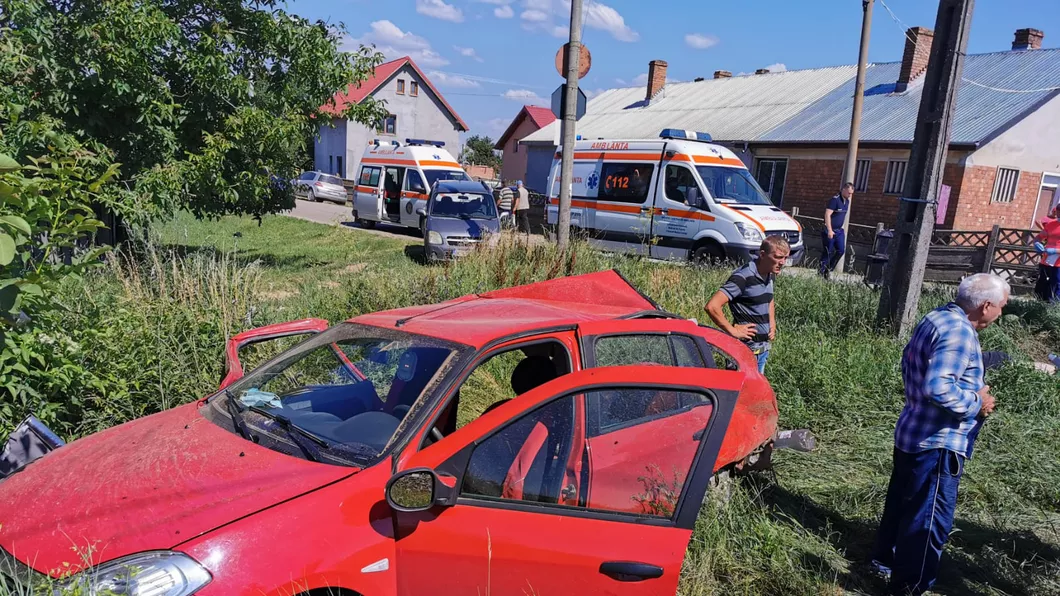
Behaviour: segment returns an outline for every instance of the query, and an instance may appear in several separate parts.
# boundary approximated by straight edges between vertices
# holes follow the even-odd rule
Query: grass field
[[[704,320],[703,306],[729,272],[655,264],[640,259],[601,255],[580,245],[565,254],[545,246],[527,250],[512,246],[449,266],[421,266],[417,246],[378,235],[279,217],[201,222],[182,216],[159,227],[136,259],[116,260],[99,273],[64,289],[69,310],[61,324],[85,355],[83,365],[93,380],[81,382],[82,399],[65,407],[59,423],[67,436],[75,436],[202,396],[217,385],[224,337],[247,328],[311,315],[337,321],[369,311],[440,301],[473,292],[615,267],[671,312]],[[874,593],[883,587],[860,566],[871,546],[890,468],[893,427],[903,399],[898,364],[902,343],[879,334],[872,325],[878,295],[861,286],[821,282],[817,278],[785,275],[777,283],[778,336],[767,374],[778,394],[782,427],[814,429],[821,447],[813,454],[778,454],[774,473],[744,480],[727,506],[708,505],[701,514],[682,576],[681,594],[809,594]],[[988,381],[998,398],[998,411],[986,425],[965,475],[955,529],[936,591],[943,594],[1060,594],[1060,386],[1056,380],[1017,362],[990,374]],[[1022,359],[1041,357],[1060,341],[1060,313],[1035,303],[1015,300],[1003,321],[983,334],[984,349],[1007,349]],[[503,385],[508,363],[499,362],[494,375],[480,380],[485,389]],[[924,295],[924,311],[948,300],[943,292]]]

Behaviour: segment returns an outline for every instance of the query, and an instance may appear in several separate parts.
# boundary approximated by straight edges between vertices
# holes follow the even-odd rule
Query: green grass
[[[473,292],[614,267],[672,312],[704,321],[703,306],[729,272],[655,264],[640,259],[598,254],[579,245],[565,254],[548,247],[526,249],[510,246],[494,254],[477,254],[455,265],[426,267],[418,263],[416,242],[277,217],[209,222],[180,217],[158,228],[139,258],[112,265],[65,289],[66,313],[58,324],[79,347],[87,378],[71,386],[78,402],[64,403],[57,423],[69,438],[200,397],[217,386],[224,337],[247,328],[313,315],[333,321],[380,309],[436,302]],[[872,326],[878,295],[863,287],[785,275],[777,281],[778,336],[767,373],[779,397],[782,427],[811,427],[821,447],[813,454],[777,454],[774,473],[743,480],[727,506],[708,505],[700,517],[682,576],[681,594],[797,594],[874,593],[882,587],[861,566],[872,543],[890,468],[893,427],[903,400],[898,364],[903,344],[878,333]],[[1017,362],[988,375],[998,399],[998,410],[986,425],[962,483],[956,526],[936,591],[947,594],[1060,594],[1060,386],[1057,381]],[[1060,311],[1017,299],[1003,321],[983,334],[984,349],[1007,349],[1022,359],[1041,358],[1060,341]],[[497,359],[472,383],[483,396],[505,390],[512,363]],[[922,311],[948,299],[943,290],[924,295]]]

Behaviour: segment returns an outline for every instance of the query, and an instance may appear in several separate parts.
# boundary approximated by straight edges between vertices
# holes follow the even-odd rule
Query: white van
[[[377,222],[386,222],[411,227],[421,227],[421,216],[416,212],[425,207],[431,189],[438,180],[471,180],[467,174],[444,147],[444,142],[415,139],[406,139],[406,144],[402,145],[396,141],[381,142],[377,138],[366,150],[361,160],[354,195],[352,214],[356,222],[370,228]]]
[[[572,191],[571,226],[587,231],[594,244],[610,250],[626,251],[661,259],[732,260],[744,262],[755,258],[765,236],[784,235],[793,249],[789,264],[800,261],[804,249],[800,225],[786,213],[774,206],[740,159],[726,148],[712,144],[708,134],[666,128],[657,140],[616,140],[578,141],[575,146]],[[557,224],[560,187],[560,155],[558,151],[551,169],[547,223]]]

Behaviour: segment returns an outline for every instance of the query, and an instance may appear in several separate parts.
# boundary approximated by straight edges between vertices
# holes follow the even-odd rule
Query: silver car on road
[[[296,197],[305,199],[314,202],[325,200],[346,204],[347,200],[347,193],[341,178],[316,171],[303,172],[298,178],[291,181]]]

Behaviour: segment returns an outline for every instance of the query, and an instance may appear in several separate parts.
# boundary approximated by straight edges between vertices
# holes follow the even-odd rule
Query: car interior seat
[[[513,371],[510,382],[512,389],[517,396],[528,392],[558,377],[555,364],[546,355],[533,355],[522,359]]]

